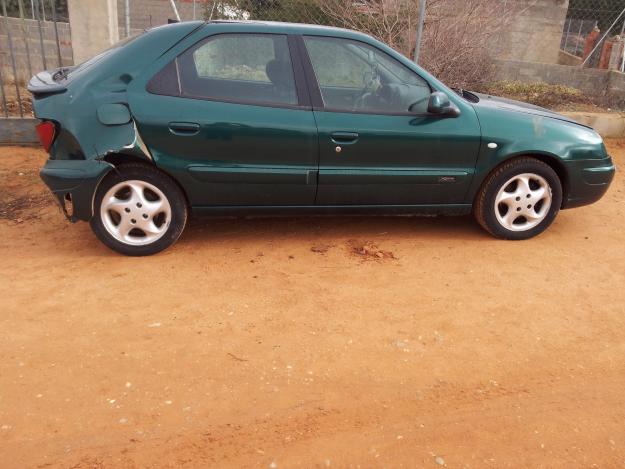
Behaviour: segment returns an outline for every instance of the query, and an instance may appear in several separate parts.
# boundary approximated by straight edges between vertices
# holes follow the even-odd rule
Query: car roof
[[[211,20],[206,22],[207,26],[228,25],[232,26],[232,30],[241,31],[247,30],[257,32],[273,33],[292,34],[304,34],[337,36],[358,39],[371,38],[367,35],[356,31],[343,28],[312,24],[281,22],[273,21],[251,20]]]

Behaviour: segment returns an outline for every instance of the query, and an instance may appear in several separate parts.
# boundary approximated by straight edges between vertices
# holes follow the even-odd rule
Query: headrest
[[[266,68],[266,73],[270,81],[275,85],[280,86],[284,86],[288,85],[292,83],[292,72],[290,63],[273,59],[267,63]]]

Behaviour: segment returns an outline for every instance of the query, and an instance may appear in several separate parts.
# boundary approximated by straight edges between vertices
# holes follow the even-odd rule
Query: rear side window
[[[210,37],[194,46],[179,56],[177,60],[181,95],[186,97],[201,98],[232,102],[285,105],[297,105],[298,101],[292,65],[286,36],[267,34],[225,34]]]

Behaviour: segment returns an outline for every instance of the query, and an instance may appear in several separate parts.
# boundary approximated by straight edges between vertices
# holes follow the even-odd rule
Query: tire
[[[110,248],[122,254],[132,256],[145,256],[157,253],[169,247],[178,240],[186,224],[188,212],[185,196],[179,187],[168,175],[149,165],[138,163],[126,163],[119,166],[102,180],[96,192],[94,200],[94,214],[90,222],[91,228],[100,241]]]
[[[531,238],[541,233],[551,225],[560,210],[563,195],[562,184],[557,174],[548,164],[531,157],[521,157],[506,162],[494,170],[486,179],[476,197],[474,205],[474,215],[477,221],[487,232],[498,238],[513,240],[522,240]]]

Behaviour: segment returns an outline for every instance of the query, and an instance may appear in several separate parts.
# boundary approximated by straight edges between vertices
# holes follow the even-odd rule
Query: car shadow
[[[411,240],[416,241],[451,242],[488,242],[493,240],[474,220],[471,216],[432,217],[352,216],[267,217],[191,217],[181,237],[175,245],[160,254],[174,255],[178,249],[193,252],[224,243],[235,243],[238,248],[259,246],[264,243],[277,244],[281,242],[299,243],[306,245],[317,243],[331,245],[340,240],[347,240],[363,244]],[[58,243],[55,248],[57,254],[71,257],[76,256],[94,255],[98,257],[119,257],[119,254],[104,246],[93,234],[87,224],[66,225],[65,230],[80,230],[83,234],[74,236],[85,240],[78,248],[75,244]]]
[[[489,235],[483,231],[471,216],[440,217],[333,216],[297,217],[263,217],[213,218],[209,217],[191,218],[179,242],[183,244],[211,240],[245,240],[249,239],[277,241],[281,238],[308,240],[312,234],[315,237],[333,237],[364,238],[385,236],[391,237],[433,238],[445,240],[472,240],[489,239]]]

